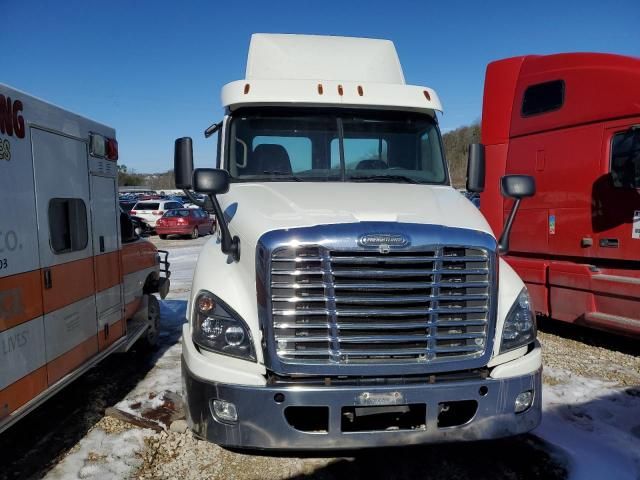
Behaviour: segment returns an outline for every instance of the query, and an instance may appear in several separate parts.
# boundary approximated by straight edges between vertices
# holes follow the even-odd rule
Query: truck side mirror
[[[509,252],[509,239],[510,233],[514,219],[522,199],[530,197],[534,195],[536,191],[535,179],[531,176],[525,175],[506,175],[501,178],[501,192],[503,196],[511,198],[515,200],[506,222],[501,236],[498,243],[498,251],[503,255]]]
[[[467,174],[467,182],[466,187],[467,191],[479,193],[483,192],[485,184],[485,149],[483,144],[470,144],[468,153]]]
[[[209,195],[226,194],[229,189],[229,175],[227,171],[222,169],[202,168],[198,168],[193,173],[193,187],[196,192],[203,193]]]
[[[192,140],[190,137],[176,138],[174,152],[174,164],[175,186],[180,189],[192,189],[193,164],[193,155]]]
[[[501,178],[501,191],[503,196],[515,199],[516,200],[533,196],[536,191],[535,179],[531,176],[525,175],[506,175]]]

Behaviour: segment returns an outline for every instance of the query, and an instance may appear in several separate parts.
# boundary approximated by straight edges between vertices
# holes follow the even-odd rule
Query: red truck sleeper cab
[[[500,233],[511,203],[499,193],[499,178],[506,174],[525,174],[535,176],[537,195],[522,204],[511,234],[511,249],[507,259],[526,283],[537,311],[556,319],[637,336],[640,332],[640,130],[640,59],[609,54],[569,53],[556,55],[515,57],[494,62],[487,67],[484,93],[481,140],[486,149],[486,188],[481,197],[481,209],[496,233]]]

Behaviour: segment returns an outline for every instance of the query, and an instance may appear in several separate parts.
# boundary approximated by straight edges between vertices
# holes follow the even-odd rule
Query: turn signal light
[[[197,308],[201,313],[205,314],[211,312],[215,307],[215,301],[209,296],[203,296],[198,297],[197,304]]]

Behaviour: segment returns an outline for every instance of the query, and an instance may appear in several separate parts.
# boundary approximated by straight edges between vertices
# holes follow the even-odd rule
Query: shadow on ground
[[[294,480],[311,479],[341,479],[346,478],[359,479],[427,479],[431,480],[470,479],[479,480],[516,479],[520,480],[539,479],[550,480],[567,478],[567,459],[564,453],[534,435],[525,435],[508,439],[492,441],[367,450],[355,453],[352,457],[339,459],[306,474],[289,477]]]
[[[66,452],[85,436],[90,429],[104,416],[104,410],[122,400],[153,367],[161,356],[180,339],[182,321],[180,316],[186,309],[186,300],[166,300],[161,303],[162,312],[160,338],[158,348],[152,352],[136,347],[126,353],[112,355],[83,375],[0,435],[0,480],[42,478]]]

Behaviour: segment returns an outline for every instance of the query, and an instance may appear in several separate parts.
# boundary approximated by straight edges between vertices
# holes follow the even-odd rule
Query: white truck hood
[[[254,248],[261,235],[272,230],[328,224],[371,221],[431,224],[470,229],[493,234],[488,224],[477,208],[452,187],[383,183],[315,182],[267,182],[263,183],[233,183],[228,193],[219,197],[222,208],[229,222],[230,230],[240,237],[243,247]]]

